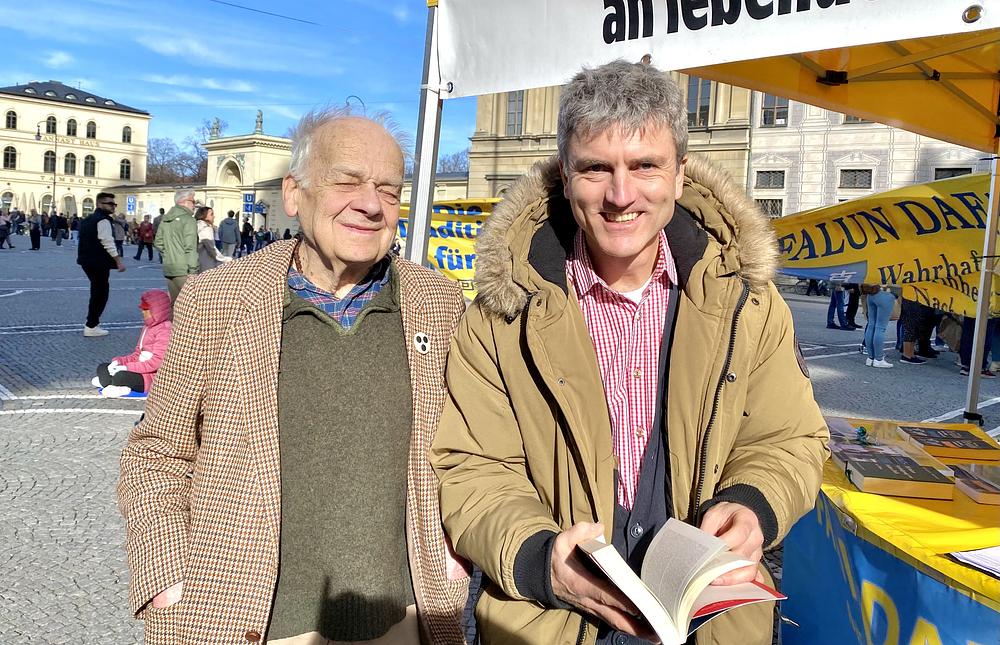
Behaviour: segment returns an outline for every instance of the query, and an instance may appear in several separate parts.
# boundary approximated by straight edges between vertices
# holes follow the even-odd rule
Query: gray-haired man
[[[196,220],[194,219],[195,191],[190,189],[183,189],[176,192],[174,196],[175,205],[164,215],[156,231],[154,242],[155,248],[161,253],[164,273],[172,302],[176,300],[188,277],[198,273],[199,265],[197,249],[198,241]]]
[[[430,458],[440,478],[442,515],[457,552],[475,562],[488,578],[475,609],[484,642],[637,644],[652,634],[625,596],[585,565],[576,545],[602,535],[639,572],[650,541],[670,518],[681,519],[721,538],[753,564],[716,579],[722,585],[767,577],[759,559],[815,501],[825,456],[825,428],[806,374],[797,361],[790,312],[770,281],[777,259],[775,240],[766,220],[726,174],[687,154],[687,118],[682,94],[673,82],[653,67],[620,61],[579,73],[561,92],[557,157],[538,166],[510,190],[485,227],[478,244],[477,299],[461,321],[449,358],[447,381],[450,394]],[[771,605],[739,607],[698,631],[698,643],[757,645],[771,642]]]

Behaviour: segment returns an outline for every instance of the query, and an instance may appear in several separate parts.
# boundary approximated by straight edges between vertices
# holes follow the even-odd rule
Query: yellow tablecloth
[[[978,504],[957,490],[953,501],[882,496],[859,491],[829,460],[825,467],[822,490],[839,509],[855,520],[858,534],[910,563],[917,563],[942,574],[944,581],[1000,611],[1000,580],[959,563],[944,555],[950,552],[1000,546],[1000,506]],[[862,424],[877,436],[888,436],[897,422],[849,419],[852,423]]]

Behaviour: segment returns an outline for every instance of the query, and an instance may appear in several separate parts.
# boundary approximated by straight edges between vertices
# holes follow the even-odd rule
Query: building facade
[[[470,140],[468,194],[470,198],[499,197],[512,182],[529,170],[534,163],[548,159],[557,152],[556,136],[560,87],[547,87],[481,96],[477,102],[476,129]],[[751,121],[750,116],[750,91],[683,74],[671,72],[670,76],[686,91],[689,132],[689,149],[705,155],[729,171],[738,182],[745,184],[748,171]]]
[[[979,152],[888,126],[770,95],[755,93],[753,102],[757,107],[753,126],[750,194],[767,214],[773,217],[785,216],[867,195],[910,185],[976,172],[989,172],[989,161]]]
[[[50,212],[53,208],[67,215],[86,215],[93,211],[96,194],[110,185],[141,185],[145,182],[149,113],[54,81],[33,81],[26,84],[0,88],[0,99],[2,166],[0,170],[0,207],[28,212],[32,210]]]

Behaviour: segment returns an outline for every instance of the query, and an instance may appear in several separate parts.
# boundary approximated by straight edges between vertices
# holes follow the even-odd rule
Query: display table
[[[883,645],[934,644],[1000,644],[1000,580],[950,559],[948,552],[1000,546],[1000,506],[979,505],[957,490],[953,501],[932,500],[872,495],[857,490],[829,460],[825,466],[823,487],[815,509],[797,523],[785,541],[782,589],[790,598],[782,604],[782,613],[800,626],[785,625],[781,633],[786,644],[816,645],[857,643]],[[850,419],[852,423],[864,425],[874,436],[890,436],[896,422]]]

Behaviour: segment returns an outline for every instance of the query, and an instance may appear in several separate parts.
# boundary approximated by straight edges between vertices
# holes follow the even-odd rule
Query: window
[[[66,135],[73,137],[77,136],[77,122],[73,119],[69,119],[66,124]]]
[[[763,99],[761,127],[787,127],[788,123],[788,117],[789,99],[769,94],[764,94]]]
[[[68,100],[76,100],[77,96],[75,94],[71,93],[67,93],[64,97]]]
[[[122,143],[131,143],[132,139],[132,131],[129,126],[125,126],[122,131]]]
[[[859,124],[872,123],[872,121],[859,117],[851,115],[845,114],[844,117],[844,124]]]
[[[46,134],[56,134],[57,125],[55,116],[51,116],[46,119]]]
[[[44,153],[43,166],[43,172],[50,172],[55,173],[56,169],[56,154],[52,151],[47,151]]]
[[[840,188],[857,189],[872,189],[873,170],[869,169],[842,169],[840,172]]]
[[[971,174],[973,169],[970,167],[955,167],[953,168],[934,168],[934,179],[939,180]]]
[[[0,198],[0,206],[9,212],[13,201],[14,196],[12,192],[4,192]]]
[[[96,139],[96,123],[92,121],[88,121],[86,128],[86,138],[91,139]]]
[[[75,175],[76,171],[76,158],[75,154],[71,153],[67,153],[64,158],[64,173],[68,175]]]
[[[44,92],[44,96],[54,97],[58,96],[57,95],[53,90],[48,90]]]
[[[94,212],[94,200],[89,197],[85,197],[82,202],[82,213],[84,217],[88,216]]]
[[[524,91],[507,92],[507,109],[506,136],[517,136],[522,134],[523,126]]]
[[[16,170],[17,156],[16,149],[12,146],[8,146],[4,148],[3,155],[3,169],[8,170]]]
[[[708,126],[711,100],[711,80],[692,76],[688,78],[687,97],[688,127],[703,128]]]
[[[779,171],[757,171],[756,176],[755,188],[765,189],[784,188],[785,171],[777,170]]]
[[[37,93],[35,89],[31,87],[27,87],[29,88],[25,88],[24,92],[27,94],[35,94]]]
[[[52,195],[43,195],[41,203],[42,212],[50,212],[52,205]]]
[[[770,218],[782,217],[782,199],[757,199],[756,202],[758,206],[764,214]]]
[[[91,155],[87,155],[84,159],[84,176],[89,177],[94,177],[96,173],[96,161],[95,157]]]
[[[88,103],[92,103],[96,104],[96,99],[92,97],[87,97],[83,100]]]
[[[126,180],[131,179],[131,162],[127,159],[122,159],[120,165],[120,179],[124,179]]]
[[[6,129],[17,129],[17,115],[15,111],[11,110],[6,113]]]

